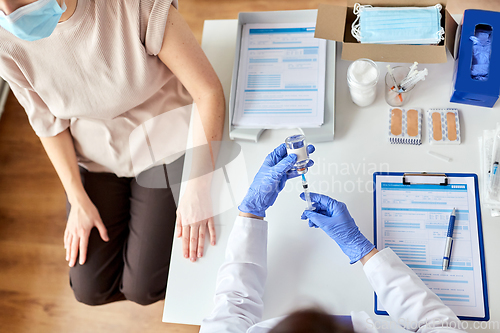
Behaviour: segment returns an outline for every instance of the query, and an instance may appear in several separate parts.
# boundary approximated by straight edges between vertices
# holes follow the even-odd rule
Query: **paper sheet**
[[[318,127],[323,124],[324,109],[326,55],[326,39],[314,39],[315,22],[309,23],[277,24],[245,24],[242,33],[241,48],[233,125],[242,128],[271,128]]]
[[[485,316],[485,304],[483,296],[480,250],[474,181],[474,177],[448,177],[450,185],[402,185],[402,176],[377,176],[376,185],[376,221],[377,249],[390,248],[422,279],[427,286],[443,300],[458,316],[475,317],[481,318]],[[454,206],[456,210],[456,218],[450,268],[446,271],[442,271],[442,261],[450,214]],[[378,303],[377,308],[383,312],[382,306]]]

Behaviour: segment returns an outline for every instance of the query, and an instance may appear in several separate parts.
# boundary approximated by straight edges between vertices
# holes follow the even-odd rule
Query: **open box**
[[[446,46],[453,55],[457,24],[448,11],[446,7],[447,3],[451,3],[453,0],[377,0],[355,1],[351,0],[347,0],[345,5],[320,4],[318,10],[315,37],[342,42],[343,44],[342,55],[342,59],[347,60],[355,60],[361,58],[368,58],[375,61],[390,62],[412,62],[416,61],[420,63],[443,63],[447,62]],[[357,16],[353,13],[354,4],[358,2],[363,5],[369,4],[375,7],[417,7],[433,6],[439,3],[442,5],[441,16],[441,24],[445,29],[445,40],[436,45],[412,45],[390,44],[373,44],[359,43],[351,34],[351,26]]]
[[[497,39],[499,36],[494,36],[493,31],[497,30],[500,26],[500,12],[469,9],[464,12],[460,29],[460,38],[457,44],[457,57],[455,64],[452,82],[453,82],[450,102],[474,105],[485,107],[493,107],[499,98],[500,92],[500,65],[498,61],[500,58],[500,45]],[[484,35],[490,34],[489,53],[481,52],[480,58],[483,62],[483,64],[479,64],[474,56],[474,44],[471,36],[476,36],[476,30]],[[483,67],[481,75],[487,73],[485,77],[479,78],[473,76],[473,70],[474,66]],[[484,71],[484,58],[488,56],[488,69]],[[481,48],[486,46],[478,46]]]

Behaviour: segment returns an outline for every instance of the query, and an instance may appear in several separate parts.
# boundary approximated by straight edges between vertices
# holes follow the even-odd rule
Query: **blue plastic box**
[[[462,21],[458,51],[456,56],[453,80],[453,89],[450,101],[451,102],[487,107],[493,107],[497,100],[500,94],[500,12],[468,9],[470,10],[465,10]],[[473,57],[473,48],[481,50],[480,56]],[[489,65],[484,65],[485,57],[489,57]],[[470,36],[476,36],[471,40]]]

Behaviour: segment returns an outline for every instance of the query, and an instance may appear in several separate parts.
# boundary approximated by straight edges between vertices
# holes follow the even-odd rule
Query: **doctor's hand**
[[[264,217],[266,209],[273,205],[279,193],[284,187],[287,179],[293,178],[299,175],[295,172],[289,172],[297,160],[295,153],[288,156],[284,142],[267,156],[255,177],[244,199],[238,208],[242,212],[252,214],[257,216]],[[308,145],[308,152],[311,153],[315,150],[314,146]],[[314,162],[310,160],[307,166],[312,166]]]
[[[367,255],[374,249],[374,245],[360,232],[354,220],[351,216],[345,204],[337,201],[327,196],[311,193],[311,200],[316,208],[314,211],[304,211],[301,217],[303,219],[309,219],[309,226],[312,227],[320,228],[340,246],[341,250],[349,257],[351,265]],[[305,201],[304,193],[301,193],[300,197]]]
[[[66,250],[66,261],[69,261],[69,266],[71,267],[75,266],[78,256],[80,265],[82,265],[86,262],[88,242],[91,231],[95,226],[98,230],[101,238],[105,241],[109,241],[107,230],[102,221],[97,209],[88,197],[71,203],[70,211],[64,235],[64,247]]]

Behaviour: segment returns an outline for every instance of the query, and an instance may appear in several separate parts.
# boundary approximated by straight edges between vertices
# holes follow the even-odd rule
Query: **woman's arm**
[[[41,137],[40,140],[60,179],[66,192],[71,208],[64,236],[64,246],[66,250],[66,260],[69,261],[69,266],[72,267],[76,264],[78,253],[80,251],[79,261],[81,265],[86,261],[86,257],[88,241],[91,229],[95,226],[99,231],[101,238],[105,241],[109,240],[106,229],[102,221],[96,208],[91,201],[86,192],[81,181],[76,155],[72,138],[68,128],[54,137]]]
[[[158,55],[160,59],[172,72],[181,82],[193,98],[193,102],[197,105],[198,110],[201,120],[205,138],[196,137],[200,132],[194,133],[194,143],[207,141],[210,146],[212,157],[212,164],[213,166],[216,158],[216,147],[212,147],[212,143],[216,143],[222,139],[225,112],[225,102],[223,90],[220,82],[215,72],[200,46],[197,42],[189,27],[185,21],[174,6],[170,6],[162,47]]]
[[[194,37],[189,27],[175,7],[170,6],[162,47],[158,55],[160,59],[180,81],[191,95],[197,108],[201,124],[194,126],[193,135],[194,147],[207,141],[211,152],[205,156],[193,156],[193,167],[208,166],[214,168],[217,155],[217,144],[222,138],[225,110],[225,100],[221,84],[216,74],[201,48]],[[189,257],[193,261],[202,256],[206,229],[207,225],[212,245],[215,245],[215,230],[212,217],[207,217],[197,211],[211,209],[210,190],[210,182],[194,179],[189,182],[184,196],[181,198],[178,209],[178,236],[182,236],[184,258]],[[203,174],[207,172],[198,170],[197,174]]]

